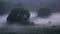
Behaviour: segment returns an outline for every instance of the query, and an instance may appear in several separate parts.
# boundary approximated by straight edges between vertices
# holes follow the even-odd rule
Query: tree
[[[8,23],[10,23],[11,24],[16,22],[22,24],[30,24],[30,22],[28,20],[30,16],[30,14],[28,10],[29,9],[25,9],[17,8],[12,10],[7,18]]]
[[[47,17],[51,15],[51,13],[50,9],[46,8],[40,8],[38,12],[38,16],[41,17]]]

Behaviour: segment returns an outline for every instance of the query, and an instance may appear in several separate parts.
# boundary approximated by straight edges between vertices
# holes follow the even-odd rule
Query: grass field
[[[0,34],[60,34],[60,27],[59,26],[57,27],[58,26],[54,27],[46,27],[34,26],[8,26],[6,27],[0,27]]]

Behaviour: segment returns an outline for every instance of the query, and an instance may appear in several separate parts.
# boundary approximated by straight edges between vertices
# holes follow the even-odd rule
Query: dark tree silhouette
[[[29,9],[25,9],[17,8],[12,10],[7,18],[7,22],[11,24],[16,22],[22,24],[26,25],[24,24],[30,24],[30,22],[28,20],[30,16],[30,14],[28,10]]]
[[[50,9],[46,8],[40,8],[38,12],[38,16],[41,17],[47,17],[51,15],[51,13]]]
[[[52,27],[55,28],[57,26],[53,25]]]

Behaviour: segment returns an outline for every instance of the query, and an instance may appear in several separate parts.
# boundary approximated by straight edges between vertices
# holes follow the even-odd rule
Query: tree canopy
[[[7,18],[7,22],[8,21],[11,23],[17,22],[21,24],[29,24],[30,22],[28,20],[30,16],[29,10],[27,9],[16,8],[12,10]]]
[[[51,10],[47,8],[40,8],[38,12],[38,16],[41,17],[47,17],[51,15]]]

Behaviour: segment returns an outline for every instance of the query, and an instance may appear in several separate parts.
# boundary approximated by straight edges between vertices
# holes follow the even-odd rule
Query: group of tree
[[[32,24],[34,23],[30,23],[28,19],[29,19],[30,15],[29,10],[27,9],[16,8],[12,10],[7,18],[7,23],[11,24],[16,23],[17,23],[25,25],[27,24],[28,26],[28,24]]]
[[[11,11],[9,14],[7,18],[7,23],[11,24],[16,23],[22,24],[24,25],[28,24],[26,25],[30,24],[34,24],[35,23],[31,23],[29,20],[30,14],[28,9],[18,8],[16,8],[12,10]],[[40,10],[39,8],[38,15],[40,17],[47,17],[51,15],[51,13],[50,9],[46,8],[41,8]]]

